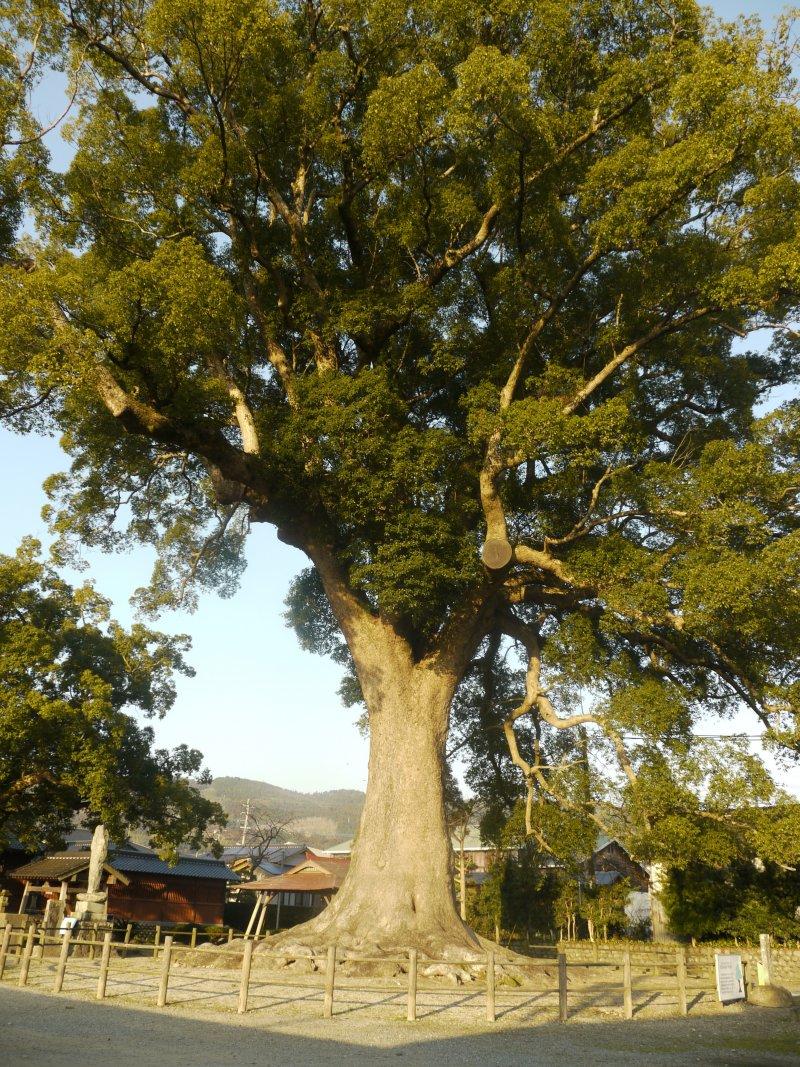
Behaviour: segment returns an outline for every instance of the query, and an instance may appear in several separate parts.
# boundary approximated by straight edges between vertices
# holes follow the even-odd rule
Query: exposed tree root
[[[337,950],[337,972],[346,977],[396,979],[402,985],[408,972],[409,935],[393,944],[344,935],[338,930],[317,931],[314,920],[260,940],[253,949],[252,966],[258,970],[283,971],[292,974],[325,973],[328,949],[335,943]],[[530,984],[532,976],[522,965],[527,959],[464,928],[469,936],[467,943],[433,935],[417,939],[418,965],[418,975],[425,980],[438,979],[450,985],[467,985],[473,981],[485,981],[487,954],[491,951],[495,957],[496,983],[517,986]],[[237,939],[228,944],[216,946],[208,943],[192,953],[182,954],[177,960],[178,965],[230,969],[239,967],[245,940]]]

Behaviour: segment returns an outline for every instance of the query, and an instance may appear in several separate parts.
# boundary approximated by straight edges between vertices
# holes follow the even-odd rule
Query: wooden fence
[[[714,968],[714,957],[717,952],[734,952],[739,954],[755,980],[759,963],[769,972],[770,981],[776,984],[800,984],[800,949],[773,945],[768,935],[762,935],[762,942],[759,946],[726,944],[720,946],[703,944],[678,946],[665,943],[609,942],[560,942],[558,948],[566,954],[570,962],[591,962],[599,963],[618,960],[625,951],[629,952],[633,963],[641,966],[658,965],[673,958],[676,952],[683,953],[686,968],[701,970]],[[553,945],[530,947],[535,952],[553,953]]]
[[[91,970],[91,978],[97,980],[96,997],[104,1000],[113,959],[124,958],[125,966],[116,973],[123,982],[140,973],[156,979],[155,1004],[160,1009],[170,1002],[170,982],[177,955],[193,951],[194,939],[179,945],[172,933],[162,937],[158,929],[152,945],[132,945],[129,940],[114,941],[112,928],[87,932],[92,936],[73,937],[70,930],[58,937],[32,925],[26,930],[6,926],[0,944],[0,980],[8,969],[8,961],[13,958],[18,986],[27,986],[32,965],[44,976],[47,947],[56,961],[53,973],[52,992],[60,993],[71,970],[79,971],[82,962],[99,952],[99,966]],[[559,1022],[566,1022],[571,1013],[571,987],[589,968],[596,983],[598,970],[603,980],[590,988],[608,993],[616,1000],[622,1017],[629,1020],[634,1014],[638,996],[664,992],[674,995],[680,1015],[688,1015],[691,996],[713,991],[713,958],[702,967],[683,946],[667,951],[648,953],[644,962],[628,949],[616,954],[616,959],[577,960],[561,950],[555,959],[517,957],[499,964],[529,975],[542,970],[544,992],[557,996]],[[324,960],[323,983],[310,986],[322,992],[322,1015],[329,1018],[334,1012],[338,963],[396,964],[406,976],[407,1020],[417,1019],[419,959],[415,950],[389,957],[340,957],[335,946],[330,947]],[[251,987],[254,940],[246,940],[241,951],[225,948],[226,958],[239,956],[236,971],[180,968],[180,977],[200,976],[213,984],[229,986],[228,993],[237,998],[237,1013],[247,1013]],[[498,996],[511,992],[498,983],[495,953],[490,950],[483,959],[458,965],[472,974],[471,991],[484,997],[486,1021],[496,1021]],[[286,986],[286,976],[271,971],[268,978],[259,973],[258,986]],[[129,966],[143,956],[161,961],[157,976],[152,961],[144,972]],[[295,953],[260,952],[258,957],[288,961],[299,959]],[[573,989],[572,994],[586,995],[587,987]],[[386,991],[386,987],[371,984],[369,991]],[[425,959],[425,966],[449,962]],[[402,987],[394,986],[390,991],[402,994]],[[518,996],[525,990],[513,990]]]

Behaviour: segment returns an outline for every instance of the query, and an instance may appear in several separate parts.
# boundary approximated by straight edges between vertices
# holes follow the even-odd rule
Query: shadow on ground
[[[348,1015],[328,1019],[265,1021],[263,1017],[233,1016],[222,1022],[174,1008],[160,1012],[5,988],[0,991],[0,1062],[6,1067],[30,1065],[57,1067],[241,1067],[281,1064],[434,1064],[440,1067],[495,1064],[510,1067],[526,1065],[641,1064],[767,1065],[800,1063],[800,1021],[794,1011],[748,1009],[740,1014],[689,1019],[652,1019],[628,1022],[575,1022],[534,1026],[467,1026],[430,1019],[411,1024],[400,1021],[355,1020]]]

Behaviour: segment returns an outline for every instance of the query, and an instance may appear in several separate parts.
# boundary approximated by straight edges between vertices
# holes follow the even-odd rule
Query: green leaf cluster
[[[39,559],[37,542],[26,540],[14,556],[0,556],[0,837],[11,834],[32,850],[57,843],[79,817],[88,825],[104,822],[112,836],[122,841],[130,830],[145,832],[164,855],[171,856],[186,842],[199,848],[214,825],[225,824],[220,806],[205,800],[189,781],[201,772],[202,754],[184,745],[172,751],[154,748],[153,728],[140,725],[132,713],[161,717],[175,701],[174,672],[191,673],[183,658],[187,639],[162,635],[136,623],[128,631],[110,619],[109,604],[89,584],[72,589]]]

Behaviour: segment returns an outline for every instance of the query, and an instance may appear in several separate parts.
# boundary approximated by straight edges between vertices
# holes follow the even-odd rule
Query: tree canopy
[[[110,619],[109,604],[89,584],[73,590],[38,558],[38,544],[28,539],[14,556],[0,556],[0,842],[11,834],[32,850],[57,843],[79,817],[89,824],[103,822],[119,842],[132,830],[146,832],[164,854],[174,855],[180,845],[203,845],[214,824],[225,824],[221,807],[203,798],[187,780],[201,771],[202,754],[183,745],[172,751],[153,748],[153,729],[139,725],[129,712],[135,709],[148,716],[163,715],[175,699],[173,672],[192,673],[183,661],[184,639],[168,638],[137,623],[128,631]]]
[[[69,170],[31,203],[39,231],[28,272],[8,267],[0,279],[0,356],[11,405],[37,402],[40,420],[59,429],[73,467],[50,480],[50,518],[64,554],[75,540],[112,549],[136,540],[157,546],[160,562],[139,603],[148,610],[192,600],[198,587],[229,592],[242,570],[242,543],[252,522],[269,522],[314,565],[293,585],[289,610],[304,643],[356,667],[347,694],[375,711],[393,690],[445,707],[484,641],[512,639],[524,653],[527,686],[502,728],[530,795],[565,796],[542,766],[539,732],[587,729],[642,799],[702,716],[750,708],[776,746],[800,746],[800,450],[800,408],[793,398],[774,408],[774,391],[798,382],[800,131],[791,23],[719,22],[690,0],[458,0],[7,0],[10,14],[53,64],[90,70],[70,132],[76,151]],[[415,736],[439,751],[443,730],[438,721]],[[409,767],[435,766],[399,747]],[[376,775],[396,775],[387,756]]]

